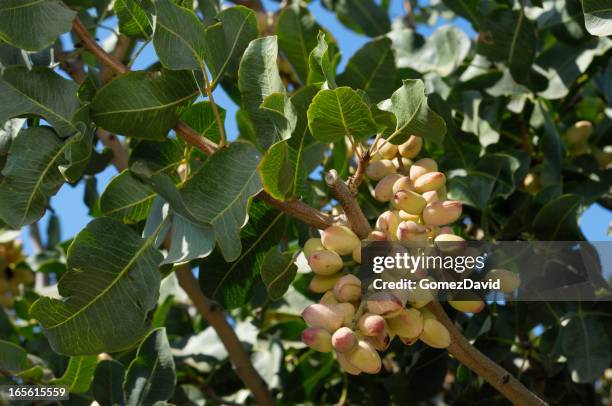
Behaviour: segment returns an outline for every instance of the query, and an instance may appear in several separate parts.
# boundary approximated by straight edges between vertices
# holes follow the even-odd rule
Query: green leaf
[[[147,220],[143,234],[144,238],[152,235],[162,221],[166,221],[168,225],[159,235],[157,239],[157,244],[161,245],[162,242],[168,241],[167,236],[169,230],[170,236],[168,252],[162,264],[181,263],[187,262],[194,259],[208,256],[212,251],[214,247],[214,233],[212,227],[207,224],[201,224],[190,220],[175,211],[168,211],[165,206],[167,203],[163,198],[159,197],[154,200],[152,208]]]
[[[317,39],[317,45],[311,52],[309,56],[309,74],[307,82],[310,84],[321,82],[327,82],[327,87],[334,90],[337,86],[335,80],[336,76],[336,66],[339,59],[339,55],[334,45],[329,44],[326,35],[323,31],[319,31]]]
[[[30,71],[25,67],[10,67],[5,69],[0,80],[0,123],[19,116],[33,115],[42,117],[53,126],[60,135],[65,136],[76,131],[72,122],[72,118],[79,108],[79,101],[76,95],[78,87],[75,83],[66,79],[49,69],[37,67]]]
[[[125,367],[120,362],[111,359],[101,361],[96,368],[92,385],[92,390],[95,400],[102,406],[125,405],[125,398],[122,386],[124,381],[125,373]]]
[[[525,83],[528,79],[535,55],[537,40],[535,27],[522,11],[515,12],[506,7],[498,7],[481,20],[481,27],[478,40],[478,52],[493,61],[506,63],[514,79],[519,83]]]
[[[153,40],[154,47],[161,63],[165,68],[175,70],[191,70],[196,69],[200,70],[204,68],[204,43],[205,29],[199,19],[194,12],[178,5],[169,0],[155,0],[156,17],[155,30]]]
[[[416,135],[425,139],[429,139],[435,142],[442,143],[446,130],[446,125],[443,119],[431,109],[429,108],[425,94],[425,88],[422,80],[403,80],[402,87],[395,91],[390,99],[384,100],[377,105],[379,109],[393,113],[396,119],[396,129],[387,139],[390,143],[398,145],[403,143],[412,135]]]
[[[426,38],[425,43],[421,45],[416,43],[418,38],[416,32],[410,29],[392,30],[389,35],[393,42],[393,47],[396,52],[398,68],[410,68],[421,73],[434,72],[443,77],[451,74],[459,67],[470,51],[471,45],[470,38],[459,28],[448,25],[439,28],[430,36]]]
[[[585,72],[593,62],[594,58],[605,54],[608,50],[612,49],[612,39],[604,37],[600,38],[595,38],[582,44],[570,45],[559,42],[540,54],[536,60],[536,64],[543,74],[548,80],[548,87],[537,95],[547,99],[557,99],[562,98],[568,95],[571,87],[575,83],[579,76]]]
[[[11,145],[6,167],[3,172],[4,178],[0,186],[0,217],[14,228],[19,228],[26,224],[30,224],[42,217],[47,207],[49,198],[55,195],[65,181],[57,166],[66,163],[64,155],[70,143],[59,138],[49,127],[34,127],[21,130]]]
[[[59,378],[51,381],[52,384],[58,386],[67,386],[70,393],[84,393],[88,391],[91,385],[98,362],[98,358],[96,354],[91,356],[81,356],[71,357],[68,366],[63,375]]]
[[[133,176],[128,168],[111,180],[102,194],[100,200],[100,208],[103,215],[116,218],[127,223],[136,223],[144,219],[148,216],[154,198],[156,194],[149,186]]]
[[[213,24],[216,16],[221,12],[221,7],[220,0],[203,0],[198,2],[198,6],[204,15],[204,19],[203,23],[205,27],[207,27]]]
[[[123,34],[132,37],[150,39],[152,32],[152,24],[145,10],[137,0],[116,0],[114,4],[114,10],[119,22],[119,31]]]
[[[159,401],[166,401],[172,397],[177,380],[175,366],[165,328],[159,328],[152,331],[141,344],[135,358],[131,363],[128,369],[124,385],[124,389],[127,397],[126,406],[151,405]]]
[[[561,328],[561,344],[563,353],[567,359],[568,367],[571,372],[573,381],[577,383],[590,383],[600,378],[612,360],[612,354],[610,348],[610,343],[604,327],[598,320],[580,315],[580,317],[571,319],[569,323]]]
[[[222,148],[209,157],[202,167],[185,184],[181,191],[181,195],[191,213],[198,221],[212,225],[216,239],[224,256],[227,261],[232,261],[239,257],[242,248],[239,237],[240,230],[245,224],[247,220],[247,209],[250,198],[261,190],[261,184],[257,168],[261,159],[260,155],[252,145],[241,142],[235,142],[226,148]]]
[[[251,41],[242,58],[239,70],[239,84],[243,105],[254,125],[258,142],[261,148],[265,150],[279,140],[274,129],[274,124],[270,121],[268,112],[260,108],[266,98],[274,93],[286,94],[285,88],[279,74],[277,63],[278,49],[277,36],[268,36]]]
[[[515,174],[520,166],[520,162],[513,156],[506,154],[496,153],[498,154],[487,154],[480,159],[472,170],[468,170],[465,176],[455,176],[450,179],[448,183],[448,188],[449,196],[454,199],[481,210],[486,210],[489,202],[498,197],[507,198],[515,189],[516,185]]]
[[[314,138],[322,142],[336,142],[342,140],[346,136],[351,136],[358,140],[368,138],[376,133],[376,124],[367,105],[357,92],[348,87],[342,87],[332,90],[321,90],[314,98],[307,112],[309,128]]]
[[[540,240],[545,241],[576,241],[584,239],[578,226],[577,217],[577,212],[582,202],[581,196],[566,194],[560,196],[549,202],[538,212],[533,221],[533,226],[536,237]]]
[[[211,104],[207,101],[194,104],[185,111],[181,117],[181,121],[188,125],[203,136],[211,140],[217,144],[220,140],[220,133]],[[223,108],[217,106],[222,123],[225,122],[226,112]]]
[[[63,33],[70,31],[73,18],[77,14],[65,6],[60,0],[41,0],[25,2],[21,0],[5,0],[0,3],[0,39],[16,47],[32,51],[40,50],[50,45]]]
[[[500,137],[500,124],[497,117],[497,113],[499,106],[499,99],[494,99],[484,96],[478,91],[466,91],[461,94],[462,98],[462,105],[464,117],[461,128],[463,131],[470,132],[478,136],[481,145],[486,146],[497,143]]]
[[[156,194],[152,188],[132,174],[129,170],[125,170],[111,180],[101,196],[100,205],[103,215],[117,218],[127,223],[136,223],[146,218],[149,213],[154,198]],[[142,141],[135,147],[130,156],[130,167],[137,164],[145,165],[152,174],[164,173],[176,175],[176,169],[183,159],[183,146],[176,140],[168,139],[164,142]]]
[[[602,37],[612,35],[612,3],[608,0],[582,0],[583,12],[584,10],[585,26],[590,34]]]
[[[163,73],[132,72],[121,75],[111,81],[100,90],[94,99],[91,106],[92,117],[95,123],[109,131],[133,137],[154,140],[163,140],[171,128],[178,122],[179,118],[189,104],[199,93],[193,75],[189,72],[178,72],[168,71]]]
[[[261,277],[267,288],[269,298],[273,301],[280,300],[287,291],[296,276],[297,270],[297,266],[294,261],[294,256],[287,252],[281,253],[276,248],[272,248],[265,256],[261,268]]]
[[[556,126],[550,114],[550,105],[545,101],[539,99],[537,106],[544,118],[544,127],[545,131],[541,143],[541,148],[544,160],[540,180],[543,186],[556,185],[561,182],[561,176],[563,156],[563,148],[561,138]]]
[[[302,83],[306,83],[309,75],[309,61],[311,51],[317,46],[318,42],[317,36],[321,27],[317,23],[306,7],[298,5],[300,3],[296,3],[284,9],[279,16],[276,31],[280,46]]]
[[[21,371],[25,370],[28,366],[27,354],[25,350],[9,341],[0,340],[0,368],[16,374]]]
[[[289,151],[288,141],[296,127],[297,119],[296,111],[291,102],[286,95],[279,93],[273,93],[265,99],[261,107],[268,115],[270,121],[274,126],[277,137],[282,140],[274,144],[266,151],[259,168],[262,182],[264,189],[274,197],[280,200],[285,200],[285,198],[290,191],[293,183],[292,168]]]
[[[334,2],[334,10],[342,23],[354,31],[373,37],[386,34],[390,29],[390,22],[386,11],[372,0],[338,0]]]
[[[443,0],[444,4],[451,10],[458,15],[463,17],[470,21],[477,30],[482,17],[481,6],[481,0]]]
[[[224,74],[229,75],[233,77],[238,71],[241,58],[251,41],[257,38],[258,34],[257,20],[254,12],[250,9],[240,6],[236,6],[221,11],[216,18],[219,22],[207,28],[205,35],[205,40],[206,62],[211,73],[212,77],[211,85],[214,87],[221,79]]]
[[[44,297],[35,302],[30,311],[32,316],[40,322],[52,348],[58,353],[68,355],[84,355],[126,350],[139,341],[149,329],[149,314],[156,305],[159,292],[160,276],[157,267],[164,257],[152,246],[153,238],[143,240],[138,234],[118,220],[102,217],[92,221],[75,238],[68,251],[67,264],[69,270],[60,280],[58,288],[61,300]]]
[[[279,200],[284,201],[287,196],[291,191],[293,184],[292,168],[289,149],[286,139],[275,144],[268,149],[261,162],[259,169],[263,188],[267,192],[273,197]]]
[[[64,156],[67,163],[65,164],[59,165],[59,171],[68,182],[75,183],[80,180],[87,167],[92,155],[93,139],[93,132],[86,128],[83,123],[79,123],[77,126],[81,131],[66,140],[66,143]]]
[[[0,125],[0,170],[5,166],[6,160],[8,154],[14,138],[15,138],[25,123],[25,119],[11,119]],[[0,182],[3,177],[0,172]]]
[[[395,81],[396,73],[394,56],[391,47],[391,40],[386,37],[382,37],[366,44],[353,55],[349,61],[344,72],[338,78],[338,84],[342,86],[348,86],[354,89],[360,89],[365,91],[373,102],[376,103],[386,98],[395,88]]]
[[[199,280],[200,286],[207,296],[220,302],[226,309],[232,309],[240,307],[247,303],[253,292],[253,288],[260,274],[261,265],[266,254],[273,246],[277,245],[284,234],[287,226],[287,217],[281,212],[272,209],[261,201],[254,201],[249,208],[249,221],[240,234],[240,238],[245,249],[235,261],[227,263],[217,249],[208,257],[201,262]]]

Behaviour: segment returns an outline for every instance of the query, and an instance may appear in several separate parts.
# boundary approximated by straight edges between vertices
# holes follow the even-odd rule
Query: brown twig
[[[348,221],[353,231],[362,239],[366,239],[371,230],[370,224],[363,213],[357,201],[347,185],[342,180],[338,174],[337,171],[332,169],[325,176],[325,180],[327,184],[332,190],[337,199],[341,205],[344,211]]]
[[[354,175],[348,180],[348,186],[349,190],[353,196],[357,196],[359,187],[361,185],[365,171],[369,163],[371,156],[367,149],[363,154],[358,156],[357,164],[357,168]]]
[[[238,337],[234,329],[230,326],[222,309],[218,304],[205,296],[202,292],[197,281],[193,275],[190,266],[184,265],[176,268],[176,274],[179,284],[187,294],[204,319],[214,328],[227,351],[236,373],[251,391],[256,401],[260,405],[274,405],[275,401],[266,384],[253,366],[249,357]]]
[[[114,165],[118,172],[122,172],[124,170],[128,168],[128,154],[124,146],[116,135],[103,129],[99,129],[95,132],[97,136],[103,144],[113,152],[113,158],[111,162]]]
[[[433,301],[427,307],[446,328],[449,332],[451,337],[451,343],[448,350],[456,359],[481,377],[516,405],[526,406],[537,405],[547,405],[547,403],[541,399],[527,388],[507,371],[499,365],[491,360],[472,345],[469,342],[457,328],[451,320],[439,302]]]
[[[291,200],[283,202],[273,198],[267,193],[263,191],[256,195],[256,197],[264,201],[270,205],[286,213],[308,225],[318,229],[324,229],[334,224],[335,222],[333,216],[322,212],[313,208],[305,203],[298,200]]]
[[[109,55],[117,61],[123,61],[130,48],[132,44],[132,39],[124,35],[119,35],[116,42],[115,46],[113,50]],[[103,65],[100,71],[100,80],[104,83],[110,80],[111,78],[117,74],[111,69]]]
[[[405,19],[407,27],[414,30],[415,26],[414,11],[413,6],[411,2],[411,0],[404,0],[403,2],[403,6],[406,13]]]

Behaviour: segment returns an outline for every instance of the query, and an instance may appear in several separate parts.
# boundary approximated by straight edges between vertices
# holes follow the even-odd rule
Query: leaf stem
[[[220,140],[219,146],[224,147],[226,143],[226,137],[224,128],[224,124],[220,116],[217,105],[216,105],[207,72],[203,62],[204,61],[198,60],[199,65],[204,78],[204,89],[207,96],[211,105],[216,122],[219,130]]]

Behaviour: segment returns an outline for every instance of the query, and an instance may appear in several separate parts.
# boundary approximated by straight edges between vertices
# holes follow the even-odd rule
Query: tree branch
[[[128,154],[124,146],[116,135],[112,133],[105,130],[99,128],[96,133],[97,136],[103,144],[113,152],[113,158],[111,162],[114,165],[118,172],[122,172],[124,170],[128,168]]]
[[[367,149],[362,155],[358,157],[358,162],[356,171],[354,175],[348,179],[348,186],[349,190],[354,197],[358,194],[359,185],[360,186],[367,167],[370,161],[371,155]]]
[[[284,212],[308,225],[318,229],[324,229],[334,224],[335,222],[333,216],[327,214],[315,209],[303,202],[298,200],[292,200],[283,202],[273,198],[269,194],[263,191],[256,195],[256,197],[264,201],[270,205]]]
[[[347,186],[339,176],[336,170],[330,170],[325,176],[325,181],[334,193],[337,199],[343,208],[348,221],[352,229],[361,239],[365,239],[371,231],[371,228],[369,223],[362,211],[356,199]]]
[[[205,296],[202,292],[197,281],[193,275],[190,267],[186,265],[182,265],[177,267],[175,272],[180,285],[190,298],[196,308],[202,316],[215,330],[228,352],[231,361],[237,374],[244,383],[251,391],[256,401],[260,405],[274,405],[275,401],[266,384],[253,366],[247,353],[241,343],[235,331],[229,324],[224,313],[219,305]]]
[[[432,301],[427,307],[446,328],[449,332],[451,337],[451,343],[448,350],[456,359],[481,377],[516,405],[526,406],[537,405],[547,405],[547,403],[541,399],[527,388],[507,371],[478,350],[471,344],[456,327],[440,303],[436,301]]]

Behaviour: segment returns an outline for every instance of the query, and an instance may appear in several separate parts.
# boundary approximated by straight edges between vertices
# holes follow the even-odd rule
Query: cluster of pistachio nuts
[[[382,361],[378,351],[386,350],[395,336],[408,346],[419,340],[434,348],[447,348],[451,342],[451,336],[445,326],[425,307],[434,297],[430,292],[382,291],[364,291],[361,280],[346,270],[347,261],[361,264],[361,241],[347,226],[335,225],[323,230],[320,238],[311,238],[305,243],[303,251],[314,274],[309,286],[311,291],[323,294],[319,302],[308,306],[301,315],[309,327],[303,331],[302,341],[312,349],[322,352],[334,351],[343,370],[354,375],[365,373],[375,374],[381,369]],[[413,163],[411,159],[421,153],[422,138],[413,136],[400,146],[385,143],[381,146],[366,170],[366,175],[377,183],[373,194],[378,201],[390,203],[391,209],[378,216],[375,228],[368,237],[368,241],[395,241],[403,243],[414,241],[443,241],[460,244],[464,240],[447,227],[461,216],[462,203],[446,199],[446,178],[432,159],[424,158]],[[461,311],[473,313],[482,310],[484,303],[479,299],[471,301],[451,301],[451,305]],[[517,283],[513,273],[503,270],[495,270],[495,278],[503,278],[506,290]],[[427,273],[417,272],[415,277],[425,278]]]
[[[20,241],[11,241],[0,244],[0,306],[8,308],[12,308],[16,298],[20,293],[20,288],[22,284],[31,284],[33,281],[33,275],[31,271],[22,267],[18,266],[23,259],[22,245]]]

